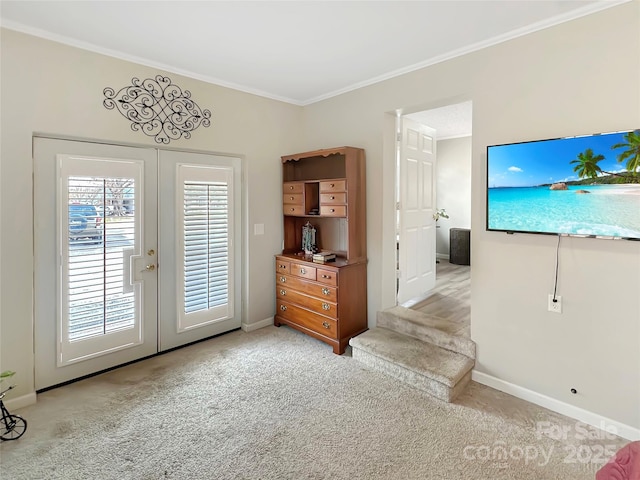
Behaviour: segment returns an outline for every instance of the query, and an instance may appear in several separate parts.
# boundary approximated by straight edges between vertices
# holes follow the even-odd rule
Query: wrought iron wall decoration
[[[172,140],[176,140],[181,138],[190,139],[192,131],[201,126],[210,127],[211,112],[207,109],[203,110],[192,100],[190,91],[181,89],[168,78],[158,74],[154,79],[149,78],[142,81],[135,77],[132,80],[132,84],[121,89],[116,93],[112,87],[106,87],[103,91],[105,98],[103,105],[110,110],[116,108],[126,118],[131,122],[131,130],[136,131],[141,131],[147,135],[154,137],[157,143],[167,144]]]

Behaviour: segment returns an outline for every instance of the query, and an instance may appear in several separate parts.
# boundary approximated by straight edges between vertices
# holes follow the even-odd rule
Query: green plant
[[[449,219],[449,216],[444,208],[441,209],[438,209],[433,215],[434,220],[437,221],[438,221],[440,217]]]

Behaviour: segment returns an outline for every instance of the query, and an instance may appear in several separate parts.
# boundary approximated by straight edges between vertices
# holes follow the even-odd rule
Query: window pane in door
[[[60,327],[59,360],[61,365],[81,360],[138,344],[142,341],[141,332],[140,286],[132,269],[133,260],[140,257],[139,232],[140,219],[135,207],[139,197],[142,165],[138,162],[59,155],[60,184],[59,207],[59,224],[61,255],[60,272],[61,277],[59,322]]]
[[[134,292],[123,289],[124,275],[124,262],[123,249],[132,241],[134,230],[133,218],[128,212],[133,213],[134,179],[103,178],[74,176],[68,179],[69,221],[69,241],[67,245],[68,267],[67,271],[68,289],[67,298],[69,313],[68,320],[69,340],[73,341],[97,335],[103,335],[121,329],[135,327],[135,303]],[[124,203],[125,190],[129,200]]]
[[[185,280],[184,289],[186,313],[204,310],[224,304],[228,301],[228,193],[227,185],[223,183],[206,183],[184,182],[184,238],[185,246],[184,269]]]
[[[181,280],[179,308],[179,330],[191,328],[231,317],[233,311],[230,299],[231,286],[232,244],[230,222],[232,211],[230,200],[230,170],[225,168],[203,167],[179,165],[179,204],[178,215],[181,229],[179,243],[181,247],[182,261],[178,275]]]

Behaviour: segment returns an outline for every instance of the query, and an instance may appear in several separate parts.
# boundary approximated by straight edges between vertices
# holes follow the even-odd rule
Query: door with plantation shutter
[[[227,331],[240,327],[240,160],[236,158],[36,137],[34,143],[35,365],[36,390],[40,390]]]
[[[94,143],[35,137],[34,142],[34,247],[35,386],[39,390],[157,353],[157,273],[156,269],[157,229],[157,151],[152,148],[134,148]]]
[[[170,349],[240,327],[240,203],[240,158],[172,151],[160,151],[160,188],[163,193],[160,198],[160,238],[159,261],[161,274],[159,289],[159,340],[160,350]]]

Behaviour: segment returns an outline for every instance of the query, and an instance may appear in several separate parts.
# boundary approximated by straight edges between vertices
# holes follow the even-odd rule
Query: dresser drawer
[[[333,206],[327,205],[320,205],[320,216],[341,217],[346,217],[346,205],[337,205]]]
[[[278,299],[276,315],[294,323],[312,330],[322,335],[333,338],[337,338],[337,322],[334,320],[321,315],[316,314],[312,312],[282,300]]]
[[[284,215],[297,215],[301,216],[305,215],[304,206],[305,205],[284,205],[283,212],[284,210]]]
[[[279,273],[288,274],[290,271],[290,262],[277,259],[276,262],[276,272]]]
[[[302,194],[304,190],[304,183],[302,182],[285,182],[283,185],[283,193],[285,194],[289,193],[290,194]]]
[[[305,295],[295,290],[277,285],[276,291],[277,297],[282,300],[292,303],[310,310],[317,313],[328,316],[332,318],[337,318],[337,305],[328,301]]]
[[[299,205],[304,205],[303,194],[299,193],[294,194],[284,193],[283,196],[283,204],[288,205],[288,204]]]
[[[324,205],[347,204],[347,193],[321,193],[320,196],[320,204]]]
[[[337,272],[331,270],[317,269],[317,281],[325,284],[330,285],[337,286]]]
[[[320,193],[331,192],[346,192],[346,180],[331,180],[329,181],[324,181],[320,182]]]
[[[309,266],[305,264],[298,264],[292,262],[290,268],[290,274],[296,276],[304,278],[311,280],[316,280],[316,268]]]
[[[322,299],[329,302],[336,303],[338,298],[337,293],[337,288],[315,283],[299,278],[278,274],[276,278],[277,287],[287,287],[287,289],[293,289],[299,292]]]

